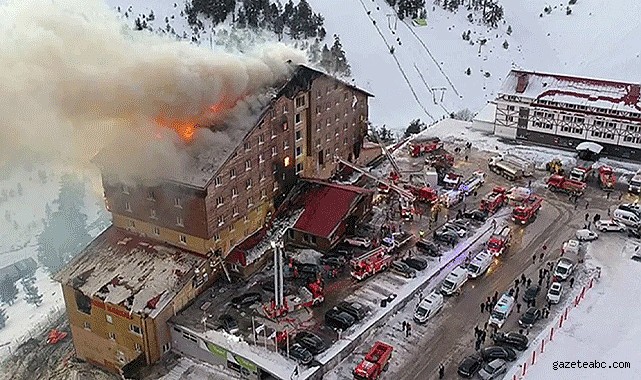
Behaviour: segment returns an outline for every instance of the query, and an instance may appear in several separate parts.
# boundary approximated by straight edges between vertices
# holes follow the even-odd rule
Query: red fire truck
[[[380,246],[355,258],[350,261],[351,271],[351,276],[360,281],[365,279],[387,269],[393,260],[393,256],[388,253],[388,248],[384,246]]]
[[[534,220],[538,214],[542,204],[542,198],[536,195],[532,195],[526,199],[518,206],[514,207],[512,215],[512,221],[524,225]]]
[[[486,245],[488,253],[492,254],[496,256],[499,256],[508,248],[511,235],[511,231],[508,225],[497,228],[488,241]]]
[[[374,380],[379,379],[381,375],[387,368],[392,355],[393,349],[391,345],[378,341],[377,341],[365,357],[362,362],[361,361],[353,371],[354,379],[357,380]]]
[[[602,190],[609,191],[613,190],[617,180],[616,176],[615,176],[612,168],[608,166],[601,166],[599,169],[599,184]]]
[[[324,301],[324,297],[323,288],[320,281],[309,283],[306,287],[300,287],[298,294],[287,295],[284,298],[282,307],[277,307],[274,299],[270,303],[263,306],[263,310],[266,316],[270,318],[276,318],[285,316],[289,313],[299,310],[303,308],[307,308],[318,305]]]
[[[410,152],[411,157],[417,157],[425,155],[426,153],[430,153],[435,151],[443,147],[443,144],[438,137],[430,138],[426,140],[419,140],[415,139],[409,144]]]
[[[404,188],[410,192],[415,196],[418,201],[426,203],[434,203],[438,198],[437,192],[433,188],[425,186],[421,187],[410,185],[405,185]]]
[[[506,188],[498,186],[493,188],[493,190],[482,198],[479,208],[480,210],[489,214],[494,214],[496,211],[507,203]]]
[[[562,192],[574,195],[581,196],[586,188],[586,183],[569,179],[559,175],[551,175],[547,181],[547,185],[548,189],[554,192]]]

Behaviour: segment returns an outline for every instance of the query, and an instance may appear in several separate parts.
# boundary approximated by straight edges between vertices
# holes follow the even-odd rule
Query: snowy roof
[[[111,226],[95,239],[70,263],[55,275],[55,280],[63,284],[70,285],[90,297],[95,297],[112,304],[123,306],[134,313],[148,313],[152,318],[161,311],[178,291],[193,278],[193,271],[206,259],[193,255],[187,251],[140,237]]]
[[[504,82],[498,93],[509,95],[520,96],[535,99],[595,107],[603,109],[633,112],[637,113],[641,112],[641,85],[634,83],[618,82],[607,80],[552,74],[512,70]]]
[[[587,150],[596,154],[598,154],[602,151],[603,147],[599,144],[592,142],[583,142],[579,144],[578,144],[576,148],[577,151],[582,151]]]
[[[496,104],[494,103],[490,103],[488,102],[476,115],[473,119],[473,121],[486,122],[493,123],[495,122],[496,112]]]

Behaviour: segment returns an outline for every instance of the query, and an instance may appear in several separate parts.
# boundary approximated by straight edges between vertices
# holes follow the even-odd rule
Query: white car
[[[617,232],[624,231],[626,230],[626,226],[623,224],[619,222],[612,220],[600,220],[595,223],[596,228],[600,231],[605,232],[613,231]]]
[[[345,242],[351,245],[364,248],[368,248],[370,247],[372,243],[370,239],[369,238],[361,237],[349,237],[345,239]]]
[[[561,258],[557,263],[553,273],[553,277],[559,281],[566,281],[573,272],[574,268],[574,263],[570,260],[565,258]]]
[[[555,283],[552,283],[546,297],[548,301],[554,304],[560,303],[559,302],[563,291],[563,287],[562,284],[558,282],[553,282]]]
[[[462,238],[463,237],[467,234],[467,230],[463,227],[458,224],[452,223],[447,223],[443,225],[443,229],[454,231],[458,236]]]
[[[577,240],[582,241],[590,241],[595,240],[598,238],[598,234],[594,232],[587,229],[581,229],[576,232],[576,236]]]

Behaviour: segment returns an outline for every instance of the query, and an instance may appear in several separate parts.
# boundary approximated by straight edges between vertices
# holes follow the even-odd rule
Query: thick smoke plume
[[[0,164],[27,152],[48,157],[70,158],[80,165],[87,164],[95,153],[117,136],[131,143],[124,150],[140,149],[139,162],[129,160],[120,164],[133,174],[148,173],[147,160],[168,159],[176,164],[177,171],[183,159],[176,132],[158,127],[154,122],[157,118],[192,121],[213,116],[202,113],[214,105],[217,110],[249,109],[245,103],[254,95],[286,77],[292,67],[286,62],[304,63],[304,53],[280,44],[262,45],[242,55],[216,52],[187,43],[131,30],[102,2],[95,0],[9,0],[0,9],[0,142]],[[226,139],[224,131],[203,137],[207,129],[193,135],[212,144]]]

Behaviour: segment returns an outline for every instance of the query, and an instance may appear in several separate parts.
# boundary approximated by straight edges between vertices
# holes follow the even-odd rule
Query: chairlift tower
[[[386,14],[388,21],[388,27],[392,33],[395,33],[397,28],[397,25],[398,17],[396,13],[388,13],[390,14]]]
[[[438,104],[437,99],[437,91],[440,91],[441,95],[440,97],[440,101],[442,104],[444,97],[444,95],[447,89],[446,87],[438,87],[436,88],[432,88],[431,90],[433,97],[434,104]]]

